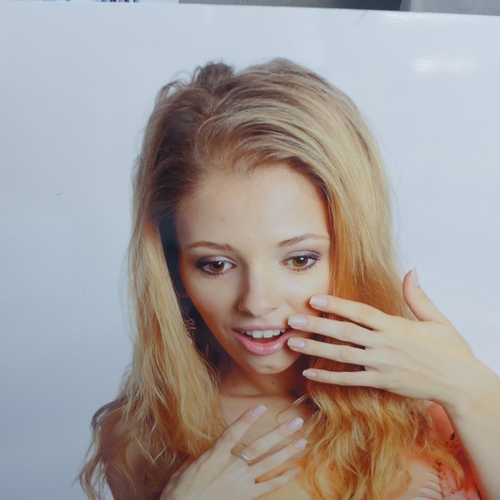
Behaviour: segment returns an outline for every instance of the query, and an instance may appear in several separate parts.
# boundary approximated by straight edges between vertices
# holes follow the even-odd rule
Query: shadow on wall
[[[401,0],[179,0],[180,3],[225,4],[248,5],[282,6],[305,7],[333,8],[356,9],[381,10],[400,10]]]
[[[333,8],[349,9],[403,11],[469,14],[500,15],[500,0],[178,0],[179,3],[194,4],[221,4],[244,5],[279,6],[302,7]],[[137,1],[156,1],[160,2],[169,0],[134,0]],[[176,0],[170,0],[176,2]]]
[[[497,0],[401,0],[401,11],[427,12],[446,13],[481,14],[490,15],[500,15],[500,2]]]

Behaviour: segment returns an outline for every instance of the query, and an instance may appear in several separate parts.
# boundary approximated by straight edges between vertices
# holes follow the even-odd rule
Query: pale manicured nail
[[[298,417],[296,417],[287,423],[287,429],[292,430],[297,430],[302,426],[303,422],[304,422],[302,418]]]
[[[298,449],[302,449],[306,446],[307,442],[305,439],[300,439],[294,443],[294,447]]]
[[[327,305],[328,302],[326,298],[318,296],[315,296],[310,299],[309,303],[313,306],[323,307]]]
[[[267,408],[263,405],[259,405],[253,408],[252,407],[251,414],[255,417],[260,417],[266,412]]]
[[[287,343],[288,343],[288,346],[297,348],[301,348],[305,347],[306,344],[305,343],[302,339],[298,338],[290,338]]]
[[[411,278],[411,283],[414,287],[418,287],[419,285],[419,281],[417,272],[415,268],[414,267],[411,271],[410,280]]]
[[[315,378],[317,377],[317,373],[315,371],[309,370],[305,370],[302,372],[303,376],[304,376],[308,378]]]
[[[293,327],[301,327],[306,325],[307,323],[307,318],[303,316],[290,316],[288,320],[288,324]]]

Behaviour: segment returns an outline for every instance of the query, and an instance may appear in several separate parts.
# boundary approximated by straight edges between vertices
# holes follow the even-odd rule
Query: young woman
[[[431,499],[500,500],[500,433],[500,379],[475,358],[467,344],[421,290],[414,270],[400,284],[394,255],[388,189],[377,148],[359,113],[348,97],[312,72],[283,59],[235,73],[225,64],[210,64],[198,70],[190,83],[173,82],[160,92],[146,132],[135,180],[134,227],[130,250],[130,276],[137,331],[132,365],[117,399],[99,410],[93,420],[93,452],[79,479],[91,499],[99,498],[99,486],[107,482],[116,500],[272,499],[399,500]]]

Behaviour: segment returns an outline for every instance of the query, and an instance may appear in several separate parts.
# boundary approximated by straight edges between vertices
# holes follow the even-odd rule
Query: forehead
[[[254,242],[264,240],[272,244],[303,234],[313,233],[329,237],[328,219],[326,206],[317,188],[308,177],[286,166],[276,166],[243,173],[215,173],[207,177],[194,193],[184,200],[177,211],[176,224],[179,244],[181,248],[197,241],[212,241],[231,244],[231,240]]]

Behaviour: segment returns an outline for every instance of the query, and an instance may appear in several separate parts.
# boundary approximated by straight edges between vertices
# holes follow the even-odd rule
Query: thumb
[[[422,321],[436,321],[442,323],[447,321],[433,303],[427,296],[419,285],[418,276],[415,269],[414,269],[407,273],[403,281],[403,293],[405,301],[417,318]]]

